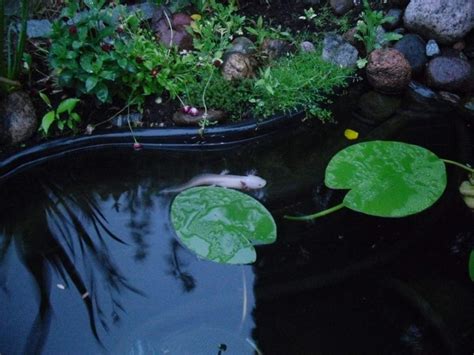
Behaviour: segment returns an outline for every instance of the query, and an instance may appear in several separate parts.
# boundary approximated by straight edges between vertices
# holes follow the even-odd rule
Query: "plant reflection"
[[[133,287],[122,274],[110,255],[107,245],[109,238],[120,244],[127,244],[110,230],[106,219],[98,207],[97,195],[89,191],[77,189],[65,191],[63,187],[52,180],[49,175],[47,179],[37,176],[15,178],[15,186],[2,186],[0,196],[3,206],[0,216],[1,229],[0,240],[0,267],[6,266],[5,259],[10,248],[15,248],[21,261],[34,278],[39,294],[39,306],[38,313],[29,333],[24,353],[40,353],[49,332],[52,308],[50,303],[51,281],[51,271],[55,270],[67,287],[72,283],[82,299],[88,313],[90,326],[95,338],[100,343],[98,324],[108,331],[109,315],[101,305],[105,303],[110,309],[110,316],[113,322],[118,322],[124,309],[120,301],[120,294],[124,289],[143,295],[141,291]],[[0,279],[2,289],[7,292],[6,280]],[[102,290],[108,295],[109,301],[103,299]],[[10,191],[15,191],[15,196],[8,195]],[[98,275],[102,276],[101,281],[97,280]]]
[[[183,270],[186,265],[179,257],[179,251],[184,249],[180,245],[176,240],[172,240],[170,244],[171,244],[171,254],[167,256],[167,261],[171,267],[167,272],[167,274],[171,275],[181,282],[183,291],[185,292],[189,292],[193,291],[196,286],[196,280],[192,275],[187,272]]]

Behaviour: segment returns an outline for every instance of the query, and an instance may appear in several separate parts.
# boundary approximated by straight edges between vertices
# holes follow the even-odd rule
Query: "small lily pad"
[[[371,215],[383,217],[401,217],[421,212],[435,203],[442,195],[446,187],[447,181],[445,163],[430,151],[418,146],[399,142],[381,141],[373,141],[352,145],[339,152],[331,159],[326,170],[325,183],[329,188],[338,189],[350,189],[343,201],[343,205],[353,210]]]
[[[276,225],[271,215],[265,207],[253,198],[243,193],[234,190],[216,187],[196,187],[184,191],[175,198],[171,207],[171,220],[178,237],[183,244],[202,258],[216,262],[231,264],[245,264],[254,262],[256,258],[256,253],[253,245],[273,243],[276,239]]]

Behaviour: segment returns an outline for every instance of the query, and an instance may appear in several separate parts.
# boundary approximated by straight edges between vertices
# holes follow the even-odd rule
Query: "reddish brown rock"
[[[181,49],[189,50],[193,49],[193,39],[187,28],[192,23],[192,19],[187,14],[179,13],[172,15],[165,8],[161,7],[155,13],[152,19],[152,28],[158,39],[158,41],[167,47],[176,46]]]
[[[394,49],[379,49],[373,51],[369,56],[366,72],[368,81],[377,91],[390,94],[402,92],[405,88],[407,88],[411,78],[411,66],[404,56],[398,51]]]

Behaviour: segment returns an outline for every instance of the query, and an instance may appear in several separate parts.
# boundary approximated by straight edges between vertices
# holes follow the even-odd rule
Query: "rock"
[[[407,34],[394,45],[394,48],[403,54],[410,64],[412,69],[412,74],[418,74],[422,72],[428,60],[426,53],[426,46],[425,42],[419,35],[413,34]]]
[[[242,36],[235,38],[232,42],[232,46],[229,51],[230,52],[236,52],[244,54],[253,54],[256,52],[256,48],[254,43],[249,39],[246,37]]]
[[[384,23],[383,26],[386,30],[393,30],[399,26],[402,20],[403,15],[403,11],[401,9],[393,8],[386,13],[386,16],[392,18],[389,21]]]
[[[456,42],[453,46],[452,48],[457,51],[459,51],[459,52],[464,50],[466,46],[466,43],[465,42],[461,40],[461,41]]]
[[[250,56],[245,54],[239,53],[230,53],[225,58],[221,68],[222,74],[225,79],[230,80],[247,78],[255,76],[254,75],[255,60]]]
[[[463,108],[469,113],[472,115],[474,115],[474,96],[466,98],[466,99],[463,104]]]
[[[432,39],[430,39],[427,43],[426,45],[425,52],[428,57],[434,57],[439,55],[440,53],[440,49],[436,41]]]
[[[120,115],[114,118],[111,122],[112,125],[121,128],[119,127],[127,126],[129,121],[133,126],[139,126],[143,125],[143,116],[141,113],[135,112],[137,113],[133,113]]]
[[[303,0],[303,3],[307,5],[320,5],[321,1],[322,0]]]
[[[303,52],[307,53],[311,53],[316,52],[316,49],[313,43],[308,41],[302,41],[300,45],[300,50]]]
[[[0,143],[5,144],[18,144],[30,138],[36,131],[38,123],[34,108],[30,98],[25,92],[15,92],[10,94],[0,102]]]
[[[262,44],[261,48],[261,52],[271,60],[281,57],[290,53],[294,50],[292,46],[288,41],[277,39],[265,39]]]
[[[324,60],[343,67],[355,67],[358,57],[358,52],[356,48],[342,38],[342,36],[332,33],[327,33],[324,38],[323,44],[322,59]]]
[[[405,27],[410,30],[423,36],[428,39],[436,39],[439,43],[446,44],[452,43],[464,37],[474,26],[474,17],[473,4],[472,0],[411,0],[405,11],[404,18]]]
[[[397,7],[403,8],[406,7],[410,0],[390,0],[390,5]]]
[[[401,53],[394,49],[389,48],[387,49],[378,49],[373,51],[369,56],[366,71],[368,82],[378,91],[389,94],[402,92],[409,84],[411,77],[411,67],[408,61]]]
[[[441,56],[431,60],[428,65],[426,73],[427,79],[427,85],[433,88],[441,90],[459,92],[468,92],[471,87],[473,79],[472,76],[472,70],[471,65],[467,61],[454,57],[449,57]]]
[[[187,114],[181,111],[176,112],[173,116],[173,120],[176,125],[185,126],[198,126],[200,121],[204,118],[206,118],[210,123],[214,123],[223,122],[227,117],[226,113],[223,111],[209,109],[206,117],[204,117],[204,110],[198,110],[198,115],[194,116],[189,114]]]
[[[474,59],[474,31],[471,31],[465,38],[465,40],[466,46],[464,50],[464,54],[470,59]]]
[[[171,16],[171,13],[163,6],[156,10],[152,20],[152,29],[157,36],[160,42],[167,47],[176,46],[180,49],[190,50],[193,49],[193,39],[190,33],[188,33],[187,28],[191,23],[192,21],[191,17],[183,13],[177,13]],[[170,21],[171,23],[171,29],[170,26]]]
[[[436,92],[435,92],[426,86],[422,84],[415,81],[411,81],[409,85],[409,89],[408,93],[416,102],[425,103],[431,103],[435,102],[439,100],[439,97]]]
[[[351,10],[354,5],[353,0],[330,0],[330,5],[335,13],[338,15],[343,15],[349,11],[350,10]]]
[[[370,123],[376,122],[380,122],[388,118],[394,114],[401,104],[401,98],[396,96],[389,96],[378,93],[374,91],[370,91],[361,96],[358,104],[361,114],[370,121]]]
[[[52,25],[50,21],[44,19],[42,20],[29,20],[27,23],[27,34],[28,38],[41,38],[48,37],[52,30]]]
[[[440,98],[445,102],[453,106],[457,106],[460,102],[461,100],[460,96],[457,95],[453,93],[444,91],[439,91],[438,93]]]
[[[357,32],[357,28],[355,27],[354,27],[345,32],[342,36],[342,38],[353,46],[357,49],[359,53],[364,53],[365,49],[363,42],[361,41],[357,38],[355,36]]]

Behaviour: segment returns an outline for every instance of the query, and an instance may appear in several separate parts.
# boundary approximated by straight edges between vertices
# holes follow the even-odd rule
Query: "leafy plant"
[[[195,10],[202,13],[209,7],[208,0],[154,0],[150,2],[160,6],[163,5],[167,6],[172,13],[178,12],[182,10],[187,7],[194,7]]]
[[[253,90],[250,94],[249,101],[253,104],[252,111],[256,117],[267,117],[280,112],[287,113],[292,111],[296,108],[304,108],[310,116],[317,116],[323,120],[330,118],[330,112],[320,106],[328,102],[327,95],[332,94],[335,87],[347,86],[347,80],[352,73],[352,69],[338,67],[322,60],[320,56],[313,53],[300,53],[293,56],[283,58],[279,60],[272,66],[261,72]]]
[[[62,101],[60,103],[56,109],[54,109],[48,96],[41,92],[39,95],[49,108],[51,110],[43,116],[39,130],[45,135],[48,135],[50,129],[53,124],[62,132],[66,127],[74,131],[75,131],[78,124],[81,120],[81,118],[78,113],[75,112],[75,109],[80,100],[76,98],[69,98]]]
[[[245,264],[255,262],[256,254],[253,244],[270,244],[276,240],[276,225],[271,215],[258,201],[247,195],[234,190],[215,187],[198,187],[185,190],[176,197],[171,206],[171,220],[180,241],[200,257],[215,262],[231,264]]]
[[[298,18],[313,24],[317,32],[327,32],[328,27],[335,27],[334,30],[339,33],[344,33],[350,29],[351,25],[349,18],[349,12],[340,17],[336,16],[329,5],[325,5],[320,8],[319,11],[315,11],[312,7],[308,9],[304,9],[304,14]]]
[[[13,35],[14,29],[14,24],[10,24],[5,14],[5,0],[0,0],[0,93],[6,93],[21,86],[18,80],[20,74],[22,61],[25,48],[26,38],[27,22],[29,10],[29,0],[21,0],[20,31],[16,40],[15,40]]]
[[[282,39],[292,41],[293,37],[289,31],[284,31],[280,24],[276,27],[272,27],[264,23],[262,16],[259,16],[256,21],[251,22],[252,25],[245,26],[245,30],[252,36],[255,38],[255,42],[257,46],[261,46],[265,39]]]
[[[357,31],[355,37],[363,42],[367,53],[368,54],[374,50],[381,47],[380,41],[383,43],[398,40],[403,37],[401,34],[390,32],[385,32],[381,41],[377,39],[377,29],[384,23],[391,21],[393,17],[385,16],[382,11],[375,11],[371,9],[368,0],[363,0],[364,11],[361,14],[361,19],[357,23],[356,27]]]

